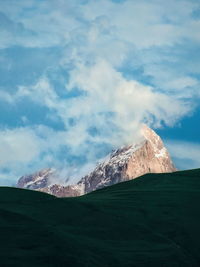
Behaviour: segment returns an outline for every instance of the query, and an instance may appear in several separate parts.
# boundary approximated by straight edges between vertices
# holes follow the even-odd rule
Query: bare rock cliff
[[[85,184],[85,193],[111,185],[132,179],[147,173],[160,173],[171,172],[176,171],[169,154],[162,141],[160,137],[152,130],[146,126],[143,126],[142,131],[143,140],[139,143],[131,146],[124,147],[113,152],[108,159],[97,166],[94,171],[82,179],[78,184]]]
[[[49,178],[55,171],[54,169],[48,168],[39,171],[33,174],[23,176],[18,180],[17,187],[21,188],[32,189],[39,190],[39,189],[47,187],[49,182]]]

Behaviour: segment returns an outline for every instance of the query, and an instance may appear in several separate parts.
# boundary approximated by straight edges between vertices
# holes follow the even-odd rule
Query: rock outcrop
[[[48,168],[39,171],[33,174],[23,176],[18,180],[17,187],[21,188],[25,188],[30,189],[39,190],[39,189],[47,187],[49,183],[49,179],[51,175],[52,176],[55,171],[55,169]]]

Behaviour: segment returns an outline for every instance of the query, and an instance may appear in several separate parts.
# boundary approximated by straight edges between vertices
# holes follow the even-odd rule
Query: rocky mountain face
[[[44,169],[37,172],[33,174],[23,176],[18,180],[17,187],[21,188],[34,189],[36,190],[47,187],[48,186],[49,178],[55,171],[54,169],[48,168],[49,169]]]
[[[77,184],[73,185],[63,186],[56,184],[50,185],[50,178],[54,171],[53,169],[46,169],[32,175],[24,176],[19,179],[17,186],[22,188],[26,188],[38,190],[52,194],[59,197],[79,196],[101,188],[132,179],[133,179],[147,173],[163,173],[176,171],[169,154],[160,137],[151,129],[144,125],[141,131],[142,139],[136,144],[125,146],[116,150],[112,153],[102,162],[98,164],[92,172],[81,179]]]

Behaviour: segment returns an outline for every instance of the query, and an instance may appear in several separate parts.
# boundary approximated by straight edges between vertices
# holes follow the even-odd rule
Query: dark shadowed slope
[[[146,266],[166,266],[170,267],[177,266],[200,266],[200,170],[187,171],[168,174],[149,174],[133,180],[102,189],[81,197],[60,199],[44,193],[14,188],[0,188],[0,225],[1,233],[0,266],[105,266]]]

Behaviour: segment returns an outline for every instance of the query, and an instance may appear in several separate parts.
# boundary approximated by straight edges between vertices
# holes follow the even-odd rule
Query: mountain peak
[[[159,158],[160,157],[165,157],[165,158],[169,157],[169,154],[162,141],[159,135],[157,135],[155,131],[150,128],[146,125],[142,125],[144,126],[141,129],[141,133],[144,138],[150,143],[152,147],[154,152],[155,152],[155,157]]]
[[[58,185],[49,185],[49,179],[52,175],[53,169],[47,169],[32,175],[32,181],[31,179],[31,175],[20,178],[17,186],[20,187],[34,189],[46,192],[60,197],[71,196],[77,196],[108,186],[121,182],[133,179],[147,173],[163,173],[176,171],[169,154],[160,137],[156,134],[154,130],[150,129],[147,125],[143,125],[141,129],[141,136],[138,142],[134,144],[122,147],[112,152],[105,160],[98,164],[92,172],[81,179],[77,184],[65,186]],[[43,174],[44,179],[41,178]]]
[[[39,171],[34,173],[35,174],[27,175],[23,176],[18,180],[17,187],[31,189],[40,189],[48,186],[49,182],[49,178],[52,176],[55,171],[55,169],[51,168],[46,168]]]
[[[146,138],[144,139],[151,139],[156,137],[160,137],[155,133],[155,131],[149,127],[145,124],[143,124],[140,130],[142,135]]]

